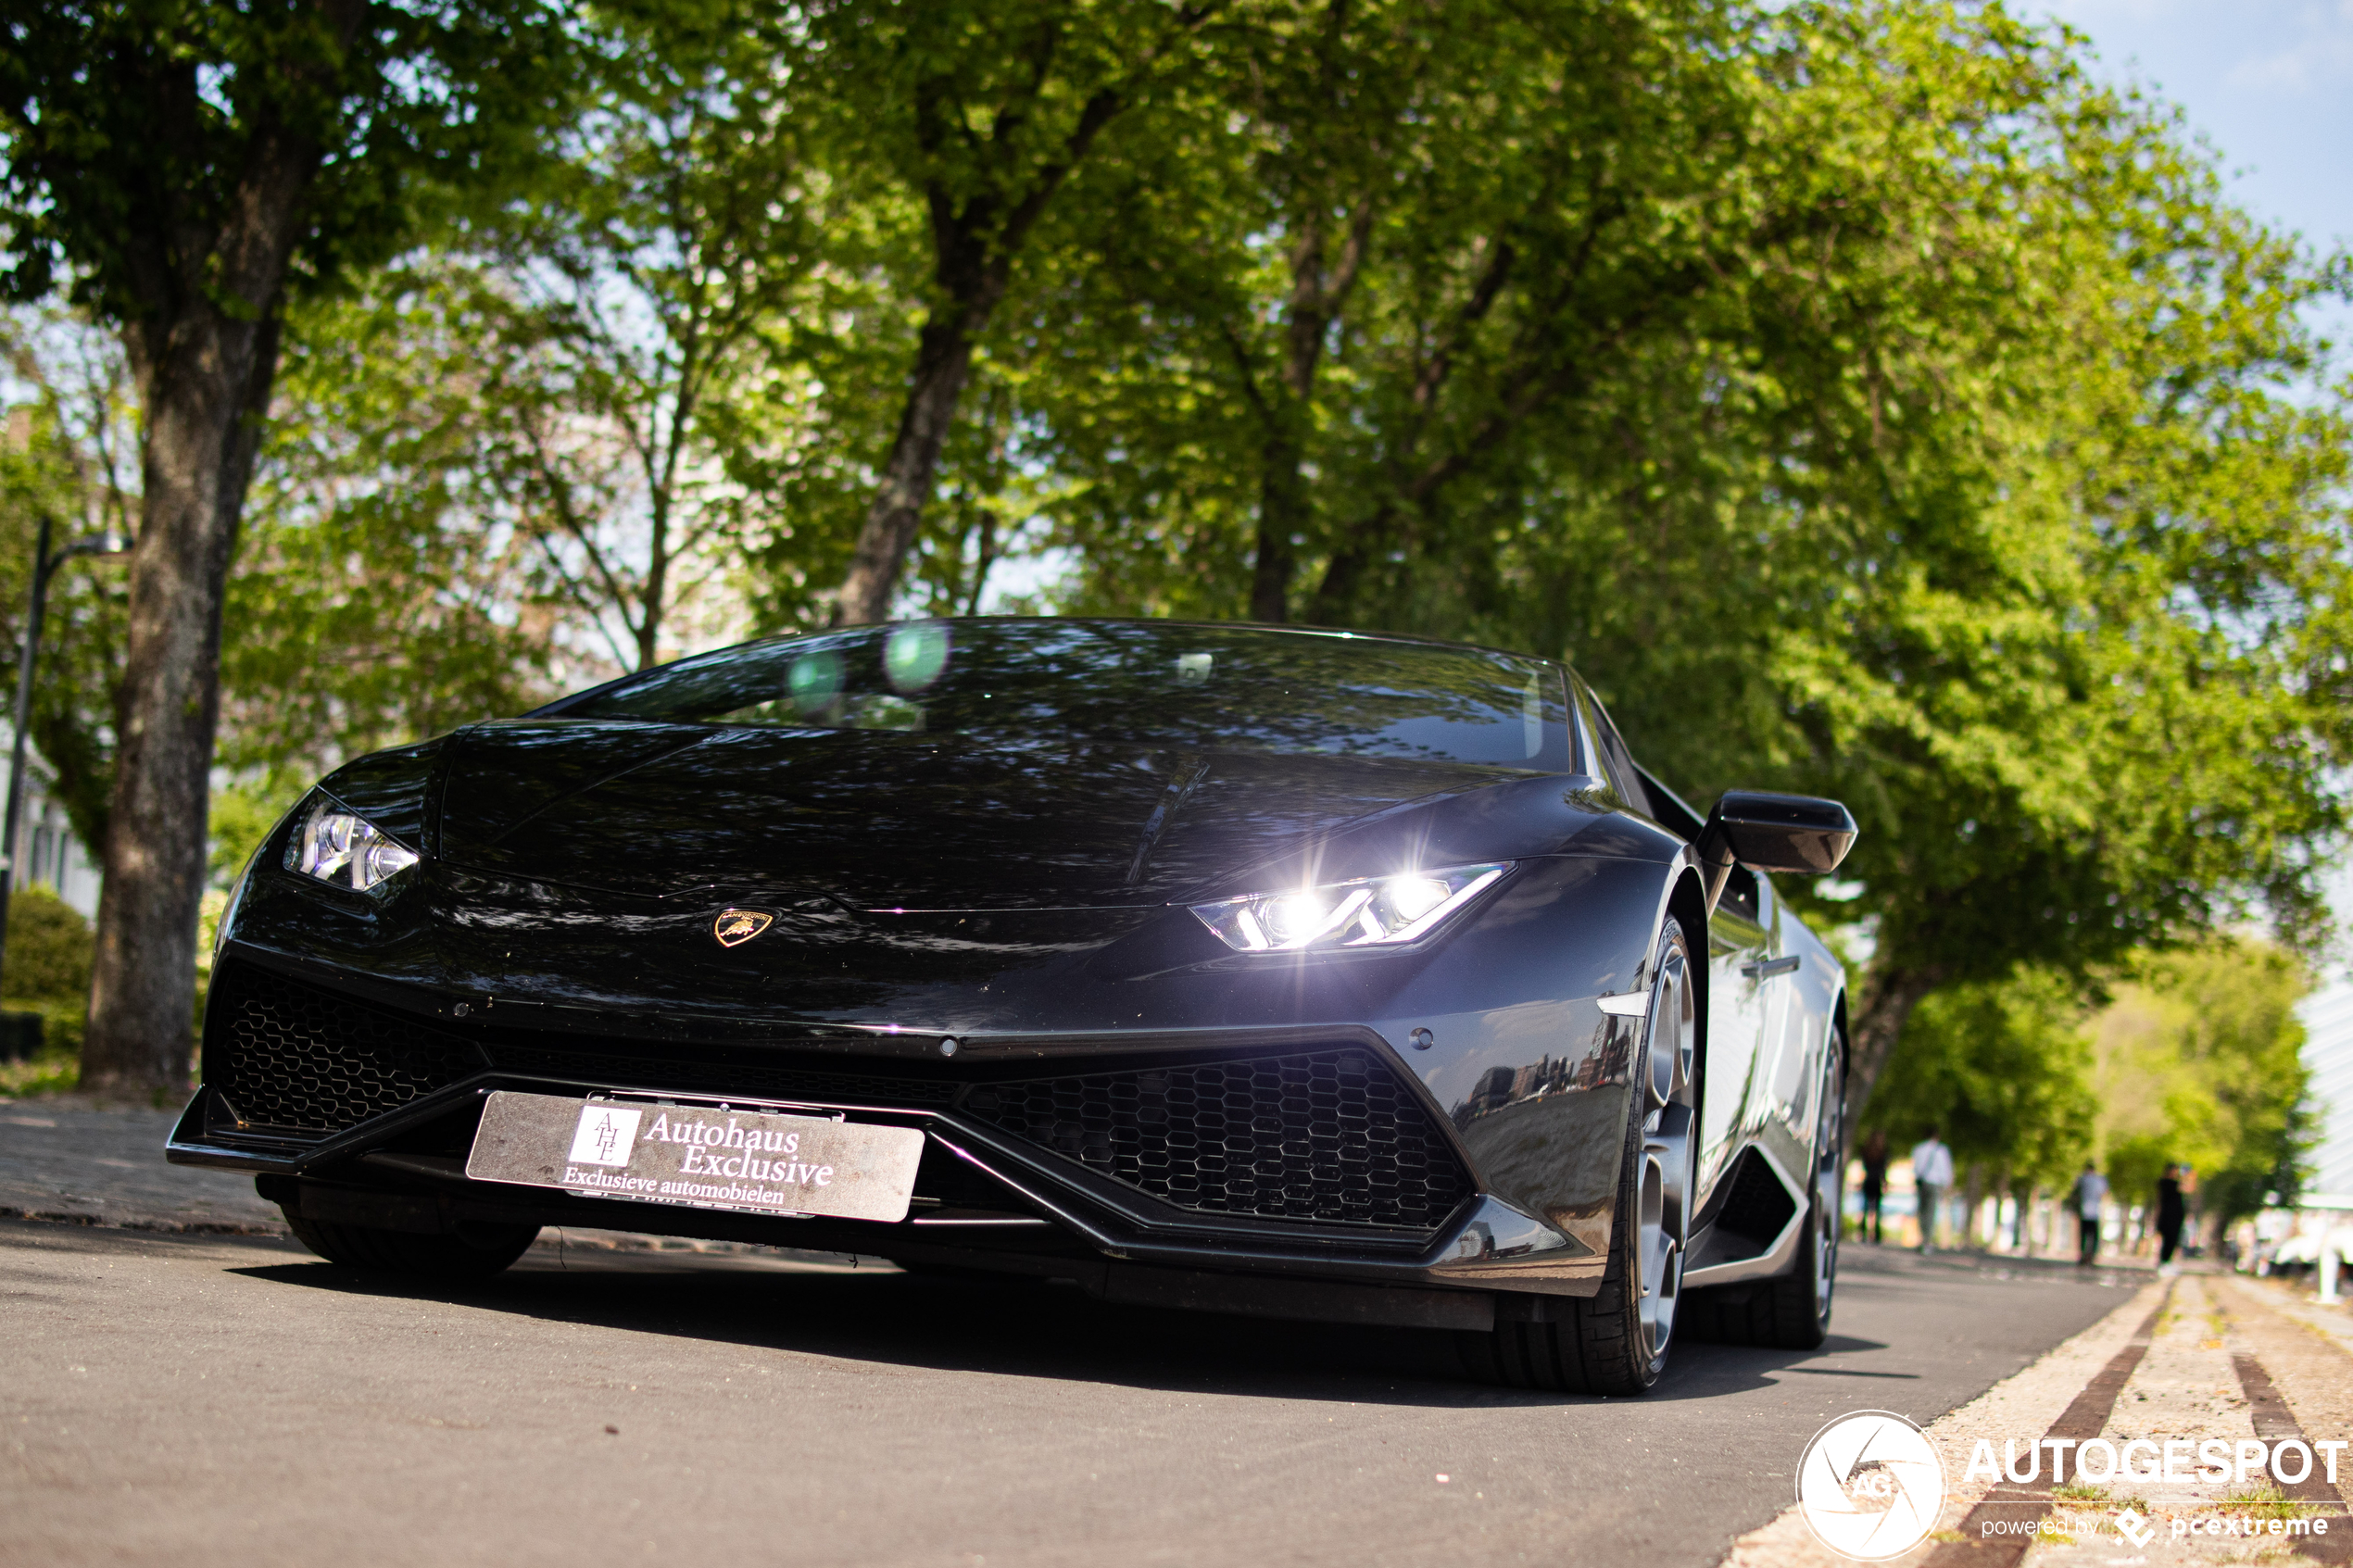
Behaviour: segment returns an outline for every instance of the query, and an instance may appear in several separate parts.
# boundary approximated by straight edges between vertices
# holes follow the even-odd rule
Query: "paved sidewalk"
[[[1947,1467],[1941,1530],[1894,1562],[1908,1568],[2100,1568],[2160,1561],[2180,1565],[2353,1562],[2353,1474],[2325,1476],[2307,1448],[2304,1476],[2270,1476],[2259,1453],[2251,1475],[2239,1473],[2244,1444],[2283,1437],[2337,1440],[2353,1434],[2353,1361],[2345,1313],[2299,1299],[2284,1286],[2205,1268],[2145,1285],[2099,1323],[1925,1429]],[[2169,1482],[2152,1474],[2056,1487],[2031,1469],[2025,1484],[1990,1485],[1967,1474],[1978,1440],[1991,1441],[2005,1456],[2045,1433],[2074,1439],[2095,1435],[2119,1450],[2137,1440],[2146,1445],[2221,1443],[2234,1461],[2226,1478],[2187,1474]],[[1834,1568],[1844,1562],[1821,1546],[1793,1509],[1737,1542],[1722,1568]]]
[[[276,1207],[259,1198],[249,1175],[168,1164],[162,1150],[179,1112],[144,1109],[102,1108],[70,1097],[0,1102],[0,1217],[39,1219],[171,1232],[283,1236],[284,1227]]]

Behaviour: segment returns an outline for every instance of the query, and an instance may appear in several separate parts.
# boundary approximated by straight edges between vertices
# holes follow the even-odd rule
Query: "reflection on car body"
[[[758,642],[630,676],[527,714],[359,759],[326,778],[263,845],[224,915],[205,1031],[206,1080],[170,1141],[173,1160],[252,1171],[314,1250],[357,1266],[453,1274],[496,1271],[549,1223],[755,1240],[1066,1281],[1114,1300],[1454,1330],[1474,1373],[1521,1385],[1626,1393],[1655,1382],[1678,1331],[1811,1345],[1827,1330],[1835,1263],[1843,972],[1760,873],[1830,871],[1855,832],[1834,802],[1738,792],[1703,819],[1637,767],[1591,690],[1561,664],[1416,639],[1240,625],[1013,618],[915,622]],[[639,1124],[789,1139],[795,1116],[846,1129],[827,1148],[921,1148],[903,1182],[887,1160],[862,1178],[857,1219],[795,1196],[805,1164],[717,1157],[612,1141]],[[573,1121],[599,1152],[568,1158]]]

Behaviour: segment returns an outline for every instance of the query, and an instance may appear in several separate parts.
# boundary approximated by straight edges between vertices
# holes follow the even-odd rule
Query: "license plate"
[[[490,1095],[465,1168],[471,1178],[560,1189],[577,1195],[781,1215],[821,1216],[896,1222],[905,1219],[925,1136],[921,1129],[837,1122],[830,1119],[631,1101],[572,1098],[497,1090]]]

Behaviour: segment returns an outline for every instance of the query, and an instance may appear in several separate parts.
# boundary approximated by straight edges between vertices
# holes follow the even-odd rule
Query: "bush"
[[[0,958],[0,994],[11,999],[70,1000],[78,1010],[86,1001],[94,966],[94,940],[89,922],[49,889],[34,886],[12,893],[9,902],[5,956]]]
[[[85,995],[60,997],[46,997],[34,1001],[11,1004],[43,1015],[43,1038],[44,1053],[61,1053],[78,1060],[86,1027],[87,1002]]]
[[[44,1045],[39,1055],[28,1060],[0,1062],[0,1101],[73,1092],[79,1085],[82,1014],[79,1006],[67,1010],[44,1006]]]
[[[36,1010],[43,1018],[44,1047],[33,1060],[0,1064],[0,1099],[70,1091],[76,1087],[94,952],[94,937],[87,921],[49,889],[36,886],[14,892],[9,898],[5,955],[0,955],[0,988],[9,1010]]]

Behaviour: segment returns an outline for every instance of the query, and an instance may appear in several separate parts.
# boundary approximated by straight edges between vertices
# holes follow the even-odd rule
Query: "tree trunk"
[[[1277,393],[1257,403],[1264,426],[1260,515],[1256,533],[1251,618],[1277,624],[1289,621],[1290,590],[1296,571],[1296,541],[1305,533],[1315,517],[1304,473],[1305,438],[1327,332],[1351,294],[1367,250],[1374,213],[1372,201],[1359,198],[1336,259],[1327,260],[1323,215],[1310,212],[1300,223],[1300,236],[1291,252],[1292,287],[1287,303],[1286,341]]]
[[[670,545],[669,483],[649,472],[653,504],[650,510],[648,564],[636,633],[637,670],[650,669],[660,662],[660,638],[664,627],[668,579],[673,561]]]
[[[1877,1080],[1891,1059],[1897,1039],[1913,1008],[1942,983],[1942,973],[1933,968],[1884,968],[1875,965],[1869,973],[1858,1002],[1850,1010],[1849,1067],[1845,1088],[1845,1112],[1849,1125],[1856,1125]]]
[[[1301,446],[1289,427],[1297,411],[1295,405],[1282,408],[1275,416],[1279,425],[1264,442],[1260,510],[1255,547],[1250,617],[1259,622],[1282,623],[1288,621],[1290,588],[1296,568],[1295,535],[1304,529],[1311,514],[1302,467]]]
[[[831,618],[835,626],[884,621],[932,490],[936,470],[970,370],[974,345],[1009,285],[1014,260],[1035,222],[1104,127],[1123,109],[1126,100],[1118,88],[1101,87],[1089,96],[1063,144],[1045,163],[1029,168],[1019,188],[967,199],[937,182],[927,187],[939,302],[920,334],[914,370],[884,476],[872,503]],[[926,151],[936,151],[963,123],[941,82],[918,87],[917,121]],[[988,144],[996,152],[1027,122],[1033,102],[999,109]],[[1054,39],[1050,31],[1031,94],[1042,92]],[[1197,26],[1202,14],[1187,13],[1180,25]]]
[[[208,782],[218,709],[221,606],[237,528],[278,354],[277,313],[242,322],[198,305],[150,369],[141,533],[131,561],[128,640],[118,720],[119,747],[104,865],[89,1026],[83,1050],[82,1084],[92,1092],[111,1097],[185,1092],[193,1056],[195,947],[207,862]]]
[[[834,613],[835,625],[864,624],[888,620],[891,601],[932,489],[935,472],[970,368],[974,332],[983,325],[994,302],[994,290],[983,304],[960,306],[935,316],[924,328],[909,394],[887,464],[862,531]]]
[[[182,249],[187,236],[176,233],[157,270],[173,286],[126,334],[145,402],[141,533],[131,559],[125,663],[117,712],[117,762],[107,837],[82,1085],[100,1096],[151,1098],[187,1090],[195,1031],[195,946],[207,863],[209,771],[218,711],[221,607],[240,516],[260,438],[278,357],[283,281],[302,223],[303,198],[321,157],[317,146],[267,123],[257,131],[226,220],[207,245]],[[333,7],[340,36],[347,44],[366,8],[348,4]]]

